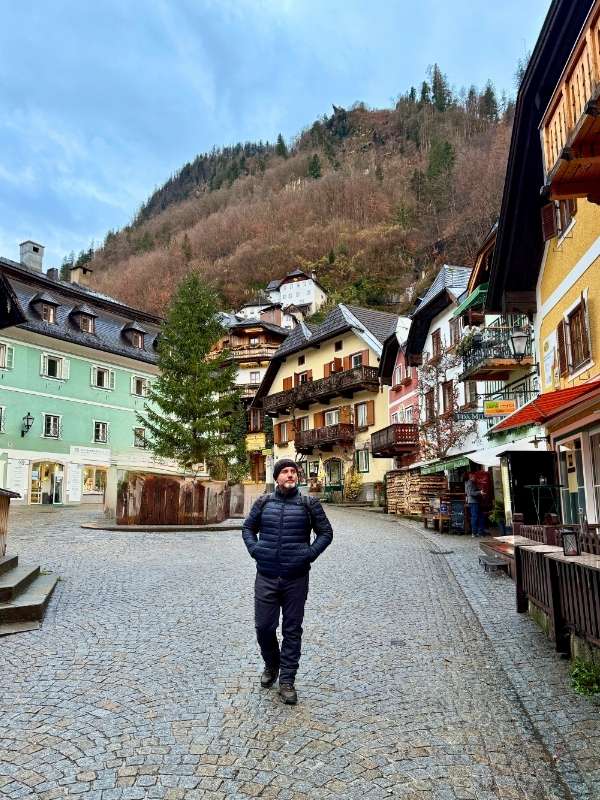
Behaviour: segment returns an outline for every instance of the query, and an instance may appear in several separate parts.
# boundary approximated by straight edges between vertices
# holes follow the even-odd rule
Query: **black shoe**
[[[279,673],[279,669],[275,668],[265,667],[260,679],[261,687],[265,688],[269,688],[274,684],[277,679]]]
[[[297,694],[295,689],[293,685],[291,684],[280,683],[279,688],[279,694],[285,704],[293,705],[297,703]]]

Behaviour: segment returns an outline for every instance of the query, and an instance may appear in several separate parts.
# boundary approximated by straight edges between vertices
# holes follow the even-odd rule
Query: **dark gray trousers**
[[[255,624],[258,643],[266,666],[280,669],[280,683],[293,684],[298,669],[301,651],[302,624],[306,599],[308,594],[309,578],[308,574],[297,578],[272,578],[266,577],[257,572],[255,583]],[[282,613],[282,643],[280,648],[276,633],[279,623],[280,609]]]

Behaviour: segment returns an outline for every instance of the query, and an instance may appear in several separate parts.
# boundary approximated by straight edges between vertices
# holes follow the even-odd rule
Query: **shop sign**
[[[261,451],[265,447],[266,441],[266,437],[264,432],[260,432],[254,433],[247,434],[246,439],[246,448],[248,452],[257,451]]]
[[[516,400],[512,399],[504,399],[500,400],[484,400],[484,417],[506,416],[516,411]]]
[[[262,449],[262,455],[267,456],[272,456],[273,454],[273,450],[269,448],[264,448],[266,449]]]
[[[466,411],[464,412],[456,412],[454,416],[457,421],[470,421],[479,420],[484,418],[484,413],[479,411]]]

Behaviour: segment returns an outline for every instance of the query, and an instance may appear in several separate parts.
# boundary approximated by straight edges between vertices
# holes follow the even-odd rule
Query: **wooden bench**
[[[432,512],[425,512],[422,517],[424,529],[427,529],[430,521],[432,523],[433,529],[441,532],[445,529],[449,530],[450,520],[450,516],[447,514]]]

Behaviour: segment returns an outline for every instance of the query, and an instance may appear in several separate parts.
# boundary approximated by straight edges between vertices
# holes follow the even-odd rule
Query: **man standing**
[[[481,507],[481,499],[485,496],[485,492],[479,488],[472,473],[467,473],[466,476],[465,488],[466,502],[469,508],[471,524],[471,532],[472,536],[485,536],[484,519]]]
[[[301,496],[298,490],[298,466],[292,459],[280,459],[274,466],[273,472],[276,488],[272,494],[262,496],[254,504],[243,525],[242,536],[250,555],[256,560],[257,570],[255,585],[255,623],[257,638],[265,666],[260,685],[267,689],[279,678],[279,694],[286,704],[296,704],[297,698],[294,682],[300,659],[303,614],[308,591],[310,566],[332,541],[334,533],[319,500]],[[279,622],[280,609],[282,613],[282,643],[280,648],[276,633]],[[311,528],[316,532],[316,539],[310,544]]]

